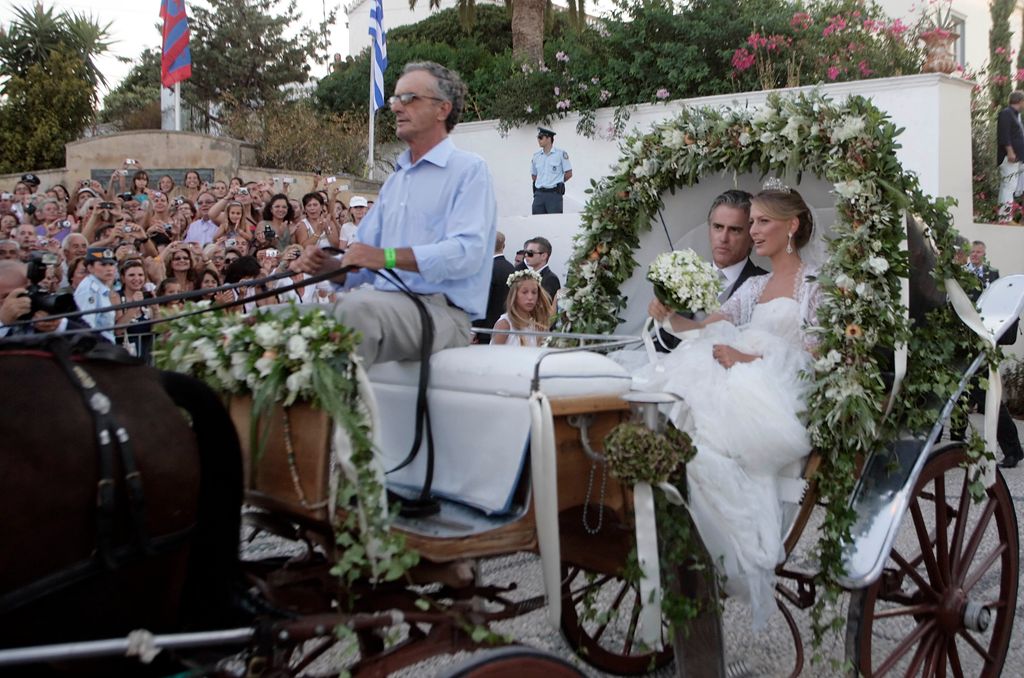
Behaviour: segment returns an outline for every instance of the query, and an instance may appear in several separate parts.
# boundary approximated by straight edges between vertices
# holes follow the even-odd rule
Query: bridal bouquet
[[[648,271],[647,277],[654,287],[655,294],[659,301],[676,312],[702,311],[710,313],[719,307],[718,296],[721,291],[721,282],[717,270],[710,264],[705,262],[691,249],[661,253],[653,262]]]

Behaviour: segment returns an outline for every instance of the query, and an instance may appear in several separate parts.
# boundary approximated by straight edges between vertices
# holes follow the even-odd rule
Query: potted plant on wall
[[[957,67],[954,49],[955,42],[960,36],[955,30],[955,18],[952,14],[951,0],[930,0],[922,6],[920,18],[917,25],[917,37],[925,45],[925,60],[921,69],[925,72],[952,73]]]

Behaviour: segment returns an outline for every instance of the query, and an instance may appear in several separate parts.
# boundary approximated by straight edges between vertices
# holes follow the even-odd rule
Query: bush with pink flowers
[[[887,17],[880,6],[872,0],[823,0],[810,2],[803,11],[794,12],[786,29],[771,33],[760,30],[752,31],[743,45],[736,48],[732,55],[733,77],[748,88],[768,89],[818,83],[903,75],[919,72],[922,57],[915,32],[901,19]]]

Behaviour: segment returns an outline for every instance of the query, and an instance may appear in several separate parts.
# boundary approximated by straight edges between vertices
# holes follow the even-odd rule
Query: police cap
[[[111,248],[105,247],[88,247],[85,257],[85,264],[98,262],[105,263],[116,263],[115,251]]]
[[[538,127],[538,137],[545,136],[552,138],[555,136],[555,132],[549,129],[541,127]]]

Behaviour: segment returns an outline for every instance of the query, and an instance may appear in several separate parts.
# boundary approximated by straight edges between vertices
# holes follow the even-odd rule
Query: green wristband
[[[397,261],[396,250],[393,248],[384,248],[384,260],[385,258],[384,268],[390,270],[395,268]]]

